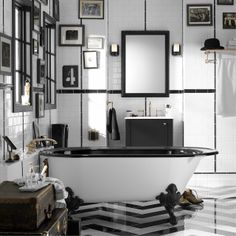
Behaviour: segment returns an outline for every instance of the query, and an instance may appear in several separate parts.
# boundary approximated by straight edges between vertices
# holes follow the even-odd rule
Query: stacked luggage
[[[34,192],[22,192],[19,190],[19,186],[13,182],[5,181],[0,184],[0,235],[66,235],[67,227],[67,208],[55,209],[55,193],[53,185],[50,184],[39,190]]]

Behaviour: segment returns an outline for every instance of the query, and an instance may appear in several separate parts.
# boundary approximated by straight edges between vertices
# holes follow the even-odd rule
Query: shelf
[[[209,54],[214,53],[220,53],[233,54],[231,53],[236,54],[236,48],[226,48],[224,49],[213,49],[207,50],[204,52],[206,56],[205,63],[216,63],[216,60],[214,59],[209,59]]]
[[[205,54],[214,53],[236,53],[236,48],[227,48],[223,49],[215,49],[207,50],[206,49]]]

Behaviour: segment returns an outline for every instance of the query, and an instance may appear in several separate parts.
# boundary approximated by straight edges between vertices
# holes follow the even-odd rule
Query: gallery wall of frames
[[[27,144],[33,139],[32,122],[36,122],[40,128],[40,135],[50,136],[50,125],[57,122],[56,97],[56,82],[57,78],[56,61],[56,23],[59,19],[59,0],[0,0],[0,42],[1,47],[0,86],[0,137],[5,136],[9,137],[19,150],[24,149]],[[0,148],[0,160],[5,159],[6,147],[1,137]]]

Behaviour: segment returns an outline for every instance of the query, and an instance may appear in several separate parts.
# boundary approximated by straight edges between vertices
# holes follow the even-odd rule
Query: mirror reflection
[[[154,97],[163,96],[168,96],[169,90],[169,31],[122,31],[122,96],[143,97],[150,96]]]

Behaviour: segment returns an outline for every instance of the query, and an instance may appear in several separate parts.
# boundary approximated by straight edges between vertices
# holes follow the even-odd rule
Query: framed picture
[[[103,49],[103,38],[99,37],[89,37],[87,41],[87,48],[90,49]]]
[[[37,93],[35,94],[36,98],[35,100],[36,102],[36,118],[40,118],[44,117],[45,113],[45,109],[44,94],[42,93]]]
[[[187,6],[187,25],[190,26],[211,26],[213,23],[212,18],[212,5],[210,4],[189,4]]]
[[[11,37],[5,35],[0,33],[0,74],[11,75],[12,73],[12,41]]]
[[[37,60],[37,83],[40,84],[44,84],[45,82],[46,69],[46,65],[45,61],[39,58]]]
[[[33,30],[39,33],[40,33],[41,21],[41,3],[37,0],[33,0],[33,7],[34,5],[33,10]]]
[[[226,12],[228,13],[223,13],[223,29],[236,29],[236,12]]]
[[[41,0],[42,3],[46,5],[48,4],[48,0]]]
[[[83,52],[84,64],[84,68],[87,69],[94,69],[98,68],[98,52],[96,51],[85,51]]]
[[[60,13],[59,0],[53,0],[53,16],[55,20],[59,21],[60,19]]]
[[[59,25],[59,45],[62,46],[83,46],[84,44],[84,25]]]
[[[63,66],[63,87],[78,87],[78,66],[70,65],[68,66]]]
[[[234,5],[234,0],[217,0],[217,5]]]
[[[79,18],[90,19],[104,19],[104,0],[79,0]]]
[[[33,54],[37,56],[39,55],[39,43],[37,39],[33,39]]]

